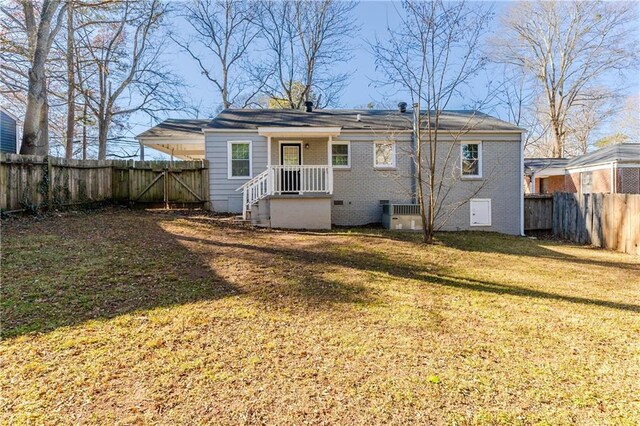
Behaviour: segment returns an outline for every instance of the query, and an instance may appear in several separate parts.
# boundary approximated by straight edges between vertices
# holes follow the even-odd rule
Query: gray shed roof
[[[169,119],[138,135],[138,137],[156,137],[160,138],[183,137],[193,134],[201,134],[203,129],[216,130],[255,130],[259,127],[339,127],[345,130],[410,130],[412,126],[412,114],[409,109],[405,114],[395,110],[315,110],[310,113],[298,110],[274,109],[226,109],[213,119],[206,120],[190,119]],[[444,111],[440,118],[439,126],[440,130],[497,131],[507,131],[520,132],[524,130],[510,123],[474,110]],[[356,119],[360,114],[360,120]]]
[[[571,159],[567,164],[567,168],[572,168],[612,162],[636,162],[640,163],[640,144],[636,143],[624,143],[603,148],[593,152]]]

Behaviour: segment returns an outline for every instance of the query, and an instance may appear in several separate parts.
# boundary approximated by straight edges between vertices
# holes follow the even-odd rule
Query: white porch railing
[[[314,193],[333,194],[333,171],[332,167],[325,165],[309,165],[289,166],[275,165],[269,167],[264,171],[237,189],[243,191],[243,218],[247,219],[247,213],[256,202],[270,195],[281,194],[299,194]]]

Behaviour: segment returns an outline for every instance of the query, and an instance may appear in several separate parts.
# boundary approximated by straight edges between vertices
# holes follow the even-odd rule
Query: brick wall
[[[520,230],[521,181],[519,135],[510,136],[486,138],[482,141],[483,173],[482,179],[460,180],[460,154],[459,143],[448,143],[440,142],[438,165],[447,164],[444,175],[444,190],[448,195],[442,204],[439,225],[445,230],[483,230],[514,234],[518,234]],[[334,200],[342,201],[342,205],[334,205],[332,211],[332,223],[339,225],[359,225],[381,221],[381,200],[387,200],[392,203],[409,203],[411,199],[411,171],[410,143],[409,139],[397,140],[397,168],[393,170],[376,170],[373,165],[373,137],[357,138],[351,137],[351,170],[334,170]],[[492,200],[492,227],[470,227],[470,209],[468,201],[471,198],[488,198]],[[476,141],[482,138],[469,136],[469,140]],[[447,162],[446,157],[450,151],[451,155]]]
[[[567,173],[564,178],[565,178],[564,186],[567,193],[568,192],[572,193],[576,193],[579,191],[580,185],[580,174],[578,173]]]

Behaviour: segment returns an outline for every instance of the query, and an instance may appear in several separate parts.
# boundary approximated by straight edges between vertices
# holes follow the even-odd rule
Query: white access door
[[[470,199],[470,226],[491,226],[491,199]]]

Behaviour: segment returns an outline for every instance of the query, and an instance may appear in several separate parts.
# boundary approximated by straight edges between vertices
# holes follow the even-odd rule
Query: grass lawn
[[[117,210],[5,222],[2,226],[2,344],[0,356],[0,424],[200,424],[630,424],[640,424],[640,258],[562,243],[479,233],[439,234],[437,246],[421,246],[416,235],[367,229],[312,233],[231,228],[205,215]]]

